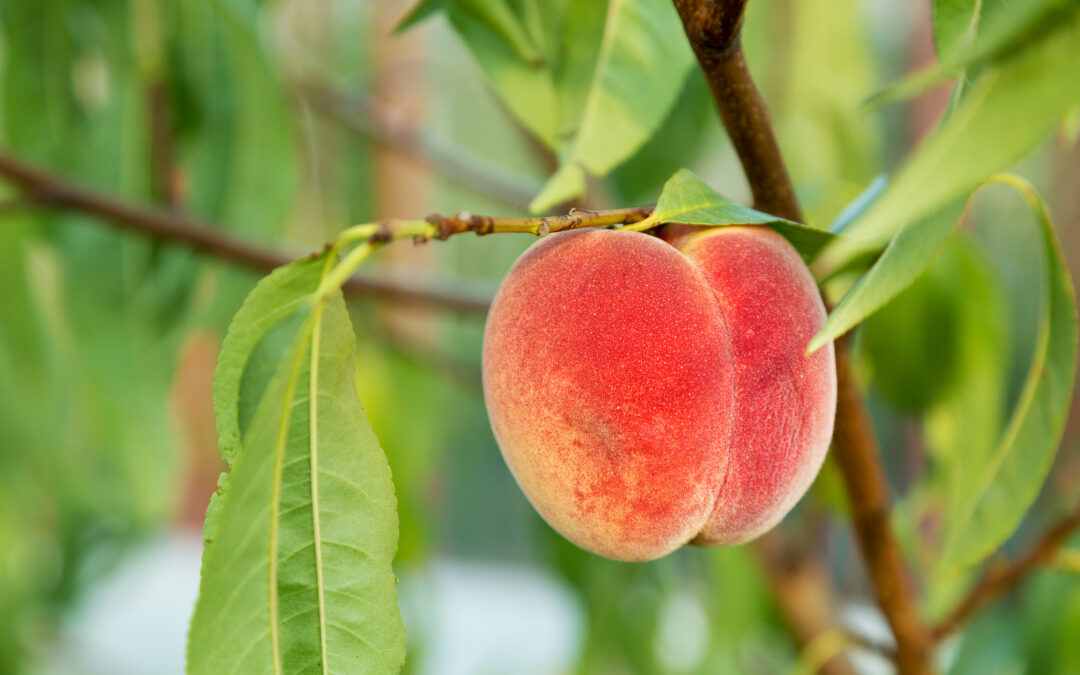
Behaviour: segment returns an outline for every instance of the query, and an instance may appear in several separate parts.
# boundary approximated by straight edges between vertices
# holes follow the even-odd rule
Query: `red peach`
[[[494,433],[508,466],[534,507],[556,530],[581,547],[614,559],[636,561],[657,558],[689,542],[713,545],[744,542],[774,525],[804,493],[821,465],[831,432],[835,385],[831,346],[807,358],[802,350],[825,316],[812,279],[794,250],[780,236],[765,228],[722,228],[672,236],[675,247],[659,238],[625,231],[583,230],[553,234],[538,241],[515,263],[495,298],[484,333],[483,368],[485,398]]]

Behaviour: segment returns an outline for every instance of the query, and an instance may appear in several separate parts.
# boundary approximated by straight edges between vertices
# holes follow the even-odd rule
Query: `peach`
[[[529,248],[507,274],[489,314],[484,337],[483,372],[485,399],[495,437],[509,467],[528,499],[553,528],[584,549],[617,560],[640,561],[658,558],[687,543],[718,545],[745,542],[775,525],[805,492],[821,465],[830,438],[835,401],[835,376],[831,346],[806,357],[803,348],[825,318],[812,276],[787,241],[766,227],[734,228],[671,230],[663,238],[617,230],[578,230],[548,235]]]

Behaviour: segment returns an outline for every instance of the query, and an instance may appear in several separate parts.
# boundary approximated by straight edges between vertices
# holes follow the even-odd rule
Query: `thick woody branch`
[[[991,602],[1014,588],[1039,566],[1051,562],[1058,550],[1073,532],[1080,527],[1080,505],[1048,530],[1025,551],[1011,562],[995,561],[991,563],[988,570],[973,586],[952,612],[933,628],[933,635],[936,640],[943,639],[957,630],[968,620]]]
[[[836,344],[838,384],[837,416],[834,437],[834,455],[843,478],[851,509],[854,531],[872,583],[876,599],[897,640],[896,659],[902,673],[931,673],[929,662],[931,637],[920,615],[915,590],[898,542],[889,522],[889,488],[871,422],[850,364],[847,343]]]
[[[794,190],[774,136],[765,103],[750,74],[742,50],[740,32],[746,0],[674,0],[688,39],[709,85],[720,116],[743,166],[754,200],[754,208],[778,216],[797,221],[803,221]]]
[[[217,258],[266,272],[289,262],[294,257],[251,244],[222,233],[220,228],[173,212],[132,205],[77,186],[65,180],[30,166],[0,152],[0,176],[10,183],[22,188],[33,204],[73,210],[94,216],[118,229],[181,245]],[[402,304],[439,308],[467,313],[485,313],[491,298],[485,294],[450,291],[437,285],[418,283],[391,283],[379,280],[353,277],[342,288],[351,295],[365,295]]]
[[[847,488],[856,536],[873,584],[875,596],[897,640],[897,663],[902,673],[930,673],[929,658],[931,636],[919,614],[915,591],[897,540],[888,523],[889,489],[870,419],[850,367],[846,344],[836,344],[839,387],[834,452]],[[722,121],[739,156],[753,193],[755,209],[795,220],[802,220],[795,193],[775,140],[764,101],[750,76],[738,37],[747,0],[674,0],[687,36],[713,94]]]

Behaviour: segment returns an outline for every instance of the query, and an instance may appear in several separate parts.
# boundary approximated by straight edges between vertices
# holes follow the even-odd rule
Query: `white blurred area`
[[[584,629],[584,612],[573,591],[547,573],[531,567],[491,562],[469,562],[441,559],[424,568],[400,573],[399,595],[408,635],[408,650],[414,672],[426,675],[559,675],[571,671],[581,652]],[[202,541],[199,532],[181,532],[157,539],[135,549],[108,575],[90,587],[65,620],[56,641],[29,671],[43,675],[178,675],[183,674],[186,636],[198,589]]]

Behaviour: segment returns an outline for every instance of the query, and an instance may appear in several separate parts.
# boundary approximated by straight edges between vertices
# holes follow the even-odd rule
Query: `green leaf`
[[[954,49],[968,42],[974,35],[977,22],[980,16],[983,0],[933,0],[932,7],[932,20],[934,41],[939,57],[949,53]]]
[[[1032,0],[1014,3],[984,1],[967,8],[966,17],[964,5],[972,4],[962,1],[946,8],[940,25],[938,21],[937,3],[935,7],[935,37],[940,57],[937,63],[903,79],[871,98],[870,103],[877,105],[912,97],[950,77],[958,76],[964,69],[977,69],[992,64],[1004,65],[1010,60],[1022,57],[1027,51],[1037,49],[1041,42],[1056,38],[1058,33],[1076,20],[1080,7],[1074,0]]]
[[[393,34],[400,34],[421,23],[445,8],[447,0],[419,0],[398,22],[392,30]]]
[[[1025,383],[999,444],[978,466],[966,466],[964,481],[958,481],[955,509],[951,509],[945,528],[943,564],[947,566],[973,564],[985,558],[1011,535],[1038,494],[1048,474],[1061,438],[1071,399],[1076,366],[1077,318],[1074,289],[1048,212],[1033,188],[1023,180],[1010,176],[994,178],[1016,189],[1030,204],[1038,219],[1045,250],[1046,267],[1035,349]]]
[[[979,395],[996,391],[1000,398],[1003,388],[1006,337],[1002,315],[1005,304],[1002,292],[995,284],[992,268],[975,243],[965,236],[958,235],[949,239],[934,262],[918,280],[865,322],[859,336],[859,344],[869,363],[875,385],[898,409],[921,413],[946,398],[953,399],[953,391],[971,389],[975,378],[994,373],[994,386],[979,386]],[[991,446],[995,443],[1002,427],[999,421],[984,425]],[[963,419],[961,426],[984,423],[987,415],[972,415]],[[999,399],[995,412],[1000,419],[1002,403]],[[991,349],[995,351],[992,357],[985,353]],[[985,377],[976,383],[986,385]]]
[[[570,143],[566,163],[553,179],[565,187],[566,183],[559,175],[570,165],[578,165],[596,175],[605,175],[636,152],[658,128],[678,96],[694,59],[682,34],[681,24],[671,3],[658,0],[610,0],[599,53],[579,126]],[[545,188],[530,205],[531,212],[542,212],[565,200],[563,193]],[[548,197],[549,193],[558,195],[558,200]]]
[[[645,229],[664,223],[710,226],[743,225],[767,225],[785,237],[799,252],[806,261],[811,261],[825,245],[839,237],[837,235],[741,206],[715,191],[689,170],[681,169],[667,181],[652,214],[646,219],[636,224],[634,229]]]
[[[340,292],[308,311],[268,383],[221,492],[214,497],[217,526],[204,547],[201,588],[188,642],[188,673],[300,673],[319,672],[396,673],[404,663],[404,631],[396,601],[396,582],[391,565],[397,542],[396,504],[389,468],[357,397],[354,371],[355,339]],[[249,302],[231,329],[246,335],[253,332],[246,322],[260,319]],[[285,279],[295,284],[306,275],[287,269],[271,286],[281,288]],[[267,301],[268,293],[264,286],[257,299]]]
[[[454,29],[461,37],[496,92],[509,109],[525,128],[550,147],[555,147],[558,136],[558,112],[559,104],[548,59],[540,63],[523,60],[512,45],[481,16],[477,16],[469,4],[452,0],[446,7],[446,15]]]
[[[953,204],[897,233],[884,252],[867,273],[858,280],[829,315],[822,327],[811,340],[807,348],[808,354],[835,340],[884,306],[913,283],[929,267],[949,236],[956,227],[965,209],[966,201]]]
[[[674,7],[664,0],[610,0],[606,2],[573,2],[566,0],[511,2],[504,0],[448,0],[445,13],[502,100],[526,128],[563,159],[561,170],[529,207],[540,212],[580,194],[585,181],[567,181],[567,176],[587,171],[604,176],[638,150],[655,133],[677,99],[693,61]]]
[[[246,423],[242,425],[242,417],[250,419],[250,413],[241,414],[242,410],[253,411],[259,406],[259,399],[250,400],[252,396],[259,396],[269,381],[284,350],[280,350],[277,358],[266,352],[267,344],[262,351],[256,367],[249,369],[249,359],[271,329],[291,315],[299,311],[319,283],[326,260],[325,255],[314,258],[302,258],[275,270],[260,281],[248,296],[235,316],[222,345],[214,378],[213,393],[220,452],[225,461],[230,463],[235,460]]]
[[[1080,98],[1080,78],[1075,76],[1080,59],[1080,15],[1078,11],[1069,24],[1056,31],[1052,37],[976,81],[943,125],[922,144],[900,169],[886,191],[846,233],[856,237],[890,237],[906,223],[918,221],[971,192],[978,183],[992,173],[1005,169],[1036,147]]]

